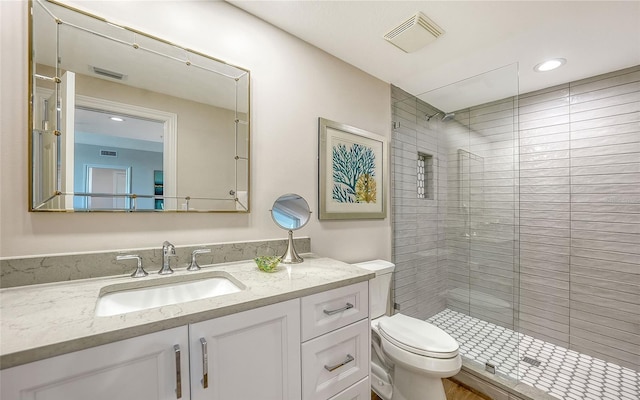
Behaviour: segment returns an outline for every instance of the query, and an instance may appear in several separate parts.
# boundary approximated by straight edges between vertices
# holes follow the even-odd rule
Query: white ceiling
[[[125,149],[158,152],[163,152],[164,122],[139,118],[129,115],[114,114],[107,111],[93,110],[82,108],[75,108],[74,124],[75,134],[74,143],[101,146],[107,149],[120,148]],[[121,122],[110,120],[111,116],[123,118]]]
[[[226,0],[234,5],[298,37],[380,79],[417,95],[512,64],[518,63],[519,78],[514,82],[513,73],[506,73],[502,84],[511,87],[519,83],[519,94],[640,64],[640,1],[286,1]],[[434,42],[413,53],[405,53],[383,39],[383,35],[417,12],[421,11],[447,32]],[[462,95],[447,95],[439,90],[439,97],[449,101],[433,100],[433,105],[445,111],[454,111],[487,99],[475,99],[467,89]],[[532,68],[539,62],[552,57],[567,58],[567,64],[557,70],[545,73],[534,72]],[[469,86],[479,87],[477,81]]]
[[[113,139],[114,137],[132,139],[141,141],[162,143],[164,132],[164,122],[144,119],[128,115],[122,115],[100,110],[94,110],[83,108],[75,108],[74,127],[77,134],[92,135],[97,135]],[[111,117],[119,117],[124,121],[117,121],[111,120]],[[97,144],[84,141],[80,141],[76,140],[76,142],[91,144]]]

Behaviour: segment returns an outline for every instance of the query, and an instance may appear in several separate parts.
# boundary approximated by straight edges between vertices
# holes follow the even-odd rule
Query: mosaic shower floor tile
[[[463,357],[481,364],[490,363],[496,366],[497,373],[503,374],[542,390],[559,399],[566,400],[614,400],[640,400],[640,373],[636,371],[540,340],[452,310],[446,309],[426,320],[444,330],[457,340]]]

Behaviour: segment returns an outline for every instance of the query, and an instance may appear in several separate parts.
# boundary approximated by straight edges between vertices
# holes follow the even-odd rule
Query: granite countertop
[[[103,278],[97,278],[0,289],[0,369],[7,368],[116,341],[210,319],[296,298],[367,280],[375,277],[372,272],[333,259],[304,255],[305,259],[301,264],[281,265],[275,273],[260,272],[252,260],[206,266],[196,273],[178,269],[171,276],[160,276],[151,272],[147,277],[134,279],[127,275]],[[211,298],[105,317],[95,316],[96,304],[100,294],[130,286],[145,286],[150,283],[156,284],[210,277],[217,274],[228,274],[247,288],[239,292]]]

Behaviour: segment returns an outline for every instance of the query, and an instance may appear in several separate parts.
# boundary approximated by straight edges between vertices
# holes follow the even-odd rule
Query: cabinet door
[[[365,319],[306,342],[302,344],[302,399],[307,400],[324,400],[336,394],[368,376],[370,367],[369,350],[370,346],[369,337],[370,327],[369,320]]]
[[[56,400],[84,399],[99,400],[150,400],[189,399],[188,362],[188,328],[185,326],[108,344],[47,359],[11,368],[0,371],[0,398],[15,400],[33,400],[37,399]],[[176,349],[180,349],[180,370],[177,369]],[[181,394],[177,389],[181,385]]]
[[[189,326],[192,399],[229,400],[295,400],[301,398],[300,379],[300,330],[299,299],[280,303],[194,324]]]

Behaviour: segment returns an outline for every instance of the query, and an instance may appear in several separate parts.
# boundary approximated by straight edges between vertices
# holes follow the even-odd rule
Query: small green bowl
[[[282,257],[274,256],[261,256],[254,259],[255,262],[260,270],[266,272],[275,272],[280,261]]]

